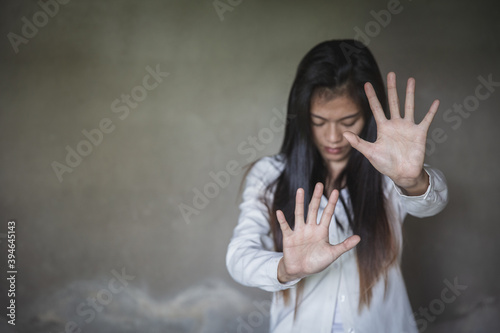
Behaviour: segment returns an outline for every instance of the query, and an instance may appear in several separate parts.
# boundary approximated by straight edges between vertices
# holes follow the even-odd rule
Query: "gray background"
[[[499,269],[497,255],[500,251],[498,214],[499,184],[499,86],[457,127],[443,118],[446,110],[474,95],[480,76],[500,81],[499,5],[495,2],[401,0],[402,11],[382,27],[370,12],[387,9],[388,1],[232,1],[231,9],[219,16],[211,1],[72,1],[59,7],[58,12],[15,53],[6,35],[10,32],[21,35],[24,16],[31,22],[41,8],[36,1],[5,1],[1,3],[0,84],[0,143],[2,163],[0,175],[1,307],[6,306],[6,221],[17,220],[17,330],[24,332],[63,332],[67,323],[72,321],[84,332],[266,332],[269,294],[240,286],[230,278],[225,267],[225,251],[238,217],[238,188],[242,178],[241,168],[189,222],[179,213],[181,203],[193,207],[194,193],[213,181],[209,173],[224,170],[230,160],[240,167],[253,160],[249,149],[250,136],[258,137],[256,157],[273,154],[280,148],[283,131],[273,131],[271,137],[258,136],[284,108],[296,67],[302,56],[316,43],[333,38],[355,38],[357,28],[371,33],[368,43],[384,73],[396,71],[401,93],[408,75],[417,78],[417,119],[421,119],[435,97],[442,101],[432,129],[441,128],[446,137],[425,160],[443,171],[449,180],[450,202],[443,214],[422,220],[409,217],[405,223],[404,274],[413,309],[435,307],[438,314],[426,321],[426,332],[491,332],[499,330]],[[60,183],[51,165],[54,161],[65,163],[67,145],[75,149],[86,130],[96,129],[103,118],[109,118],[115,127]],[[142,84],[148,66],[157,67],[170,74],[123,120],[111,108],[111,102]],[[452,302],[439,310],[441,293],[453,279],[468,287]],[[130,277],[124,290],[113,294],[108,290],[114,272],[124,269]],[[105,304],[82,316],[76,312],[79,306],[89,311],[88,298],[98,295]],[[2,309],[1,330],[12,330]]]

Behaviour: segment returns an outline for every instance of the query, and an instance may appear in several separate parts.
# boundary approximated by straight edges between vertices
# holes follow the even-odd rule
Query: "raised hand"
[[[276,214],[283,234],[283,257],[278,266],[278,278],[282,283],[307,276],[322,271],[341,255],[356,246],[360,240],[359,236],[355,235],[348,238],[342,243],[335,245],[329,244],[329,228],[339,194],[335,189],[330,196],[327,206],[324,210],[319,225],[317,222],[317,215],[323,191],[323,184],[317,183],[310,203],[306,221],[304,221],[304,191],[301,187],[296,192],[295,225],[294,230],[291,230],[282,211],[278,210]]]
[[[377,140],[373,143],[367,142],[351,132],[344,132],[344,136],[355,149],[362,153],[379,172],[388,176],[399,186],[404,189],[411,195],[423,194],[428,185],[428,177],[423,168],[427,132],[439,106],[439,101],[435,99],[423,120],[417,125],[414,120],[414,103],[415,81],[412,77],[408,79],[406,93],[404,117],[400,116],[399,103],[396,87],[396,75],[392,72],[387,75],[388,97],[390,112],[390,119],[386,118],[382,108],[371,83],[366,83],[364,88],[377,125]]]

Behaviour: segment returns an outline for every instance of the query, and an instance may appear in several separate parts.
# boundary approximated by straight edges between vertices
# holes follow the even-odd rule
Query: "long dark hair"
[[[362,111],[365,122],[359,137],[371,142],[376,140],[376,125],[364,89],[364,84],[369,81],[373,86],[383,108],[387,113],[387,100],[384,83],[378,66],[372,54],[366,46],[354,40],[333,40],[320,43],[311,49],[300,62],[289,96],[284,140],[279,153],[284,157],[284,169],[278,178],[266,188],[267,192],[275,188],[272,202],[266,202],[269,212],[271,229],[276,252],[283,252],[282,233],[275,213],[277,209],[282,210],[292,230],[295,223],[294,214],[296,190],[303,187],[305,194],[305,205],[304,212],[308,212],[308,207],[316,182],[328,182],[329,173],[325,163],[314,143],[312,134],[310,109],[313,96],[327,92],[332,97],[342,95],[350,97]],[[339,201],[346,209],[350,226],[353,232],[361,237],[361,241],[355,249],[360,278],[360,288],[359,311],[365,306],[369,306],[372,296],[372,288],[381,276],[385,277],[388,267],[396,261],[398,251],[387,216],[384,203],[382,176],[361,153],[352,148],[347,165],[337,178],[334,187],[338,189],[344,183],[349,193],[349,203],[341,197]],[[303,288],[303,279],[297,287],[296,312],[298,307],[298,300]],[[286,304],[290,298],[287,289],[282,293]]]

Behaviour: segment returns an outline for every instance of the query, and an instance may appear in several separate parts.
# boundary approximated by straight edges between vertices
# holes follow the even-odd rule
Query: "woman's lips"
[[[342,152],[342,148],[340,147],[331,148],[329,147],[325,147],[325,151],[330,154],[340,154]]]

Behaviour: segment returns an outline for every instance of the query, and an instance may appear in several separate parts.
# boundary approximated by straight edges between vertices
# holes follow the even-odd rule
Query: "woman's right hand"
[[[278,280],[283,283],[308,276],[322,271],[335,261],[339,256],[355,247],[360,242],[360,237],[356,235],[351,236],[338,245],[331,245],[329,242],[329,227],[339,195],[337,190],[333,191],[324,210],[319,225],[317,222],[317,215],[323,191],[323,185],[317,182],[309,207],[307,217],[307,221],[304,221],[304,191],[301,187],[296,192],[295,224],[294,231],[290,228],[282,211],[278,210],[276,213],[283,235],[283,257],[280,261],[278,267]]]

